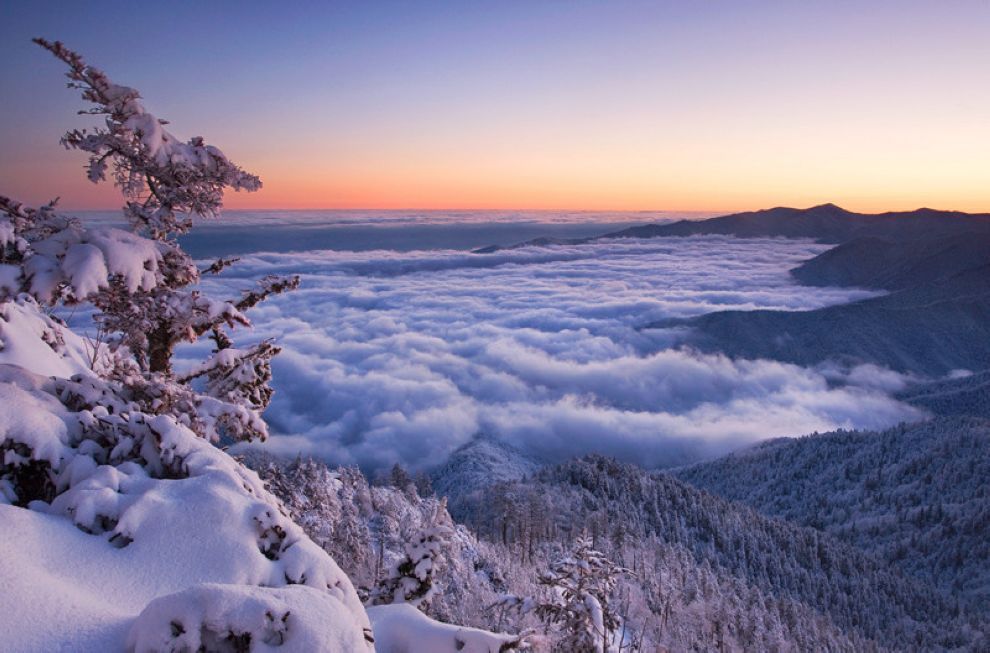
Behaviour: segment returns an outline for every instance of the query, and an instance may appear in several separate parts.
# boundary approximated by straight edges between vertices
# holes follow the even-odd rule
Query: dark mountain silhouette
[[[851,364],[867,362],[887,366],[895,370],[940,376],[956,369],[983,370],[990,366],[990,265],[984,265],[933,282],[897,291],[885,296],[809,311],[792,312],[761,310],[716,312],[691,319],[675,319],[652,323],[649,327],[691,326],[686,342],[703,351],[719,351],[736,357],[773,359],[804,365],[812,365],[829,359]]]
[[[502,250],[528,246],[577,245],[604,239],[627,238],[681,237],[700,235],[728,235],[740,237],[769,237],[810,238],[825,243],[843,243],[858,238],[879,238],[894,241],[941,238],[972,232],[990,235],[990,214],[974,214],[925,208],[909,211],[866,214],[851,212],[833,204],[824,204],[805,209],[782,207],[734,214],[701,220],[685,220],[655,223],[630,227],[598,236],[571,238],[536,238],[508,246],[494,245],[473,250],[478,254],[489,254]]]
[[[792,275],[804,285],[823,286],[856,286],[892,290],[900,290],[944,279],[967,270],[990,264],[990,232],[982,232],[951,235],[946,237],[905,241],[884,239],[871,236],[856,238],[827,251],[792,270]]]
[[[664,320],[647,327],[693,326],[685,342],[703,351],[718,351],[736,357],[774,359],[809,366],[829,359],[848,364],[875,363],[900,371],[940,376],[956,369],[982,370],[990,367],[990,243],[990,216],[921,210],[908,213],[854,214],[830,204],[805,210],[774,209],[687,224],[682,222],[656,228],[631,228],[617,234],[687,235],[689,231],[700,233],[732,233],[739,236],[786,235],[845,242],[800,265],[790,273],[804,285],[858,286],[893,291],[888,295],[811,311],[724,311],[689,319]]]
[[[924,208],[913,211],[866,214],[851,212],[831,203],[804,209],[782,207],[735,214],[697,221],[683,220],[668,224],[654,224],[632,227],[604,235],[598,238],[645,238],[717,234],[744,237],[772,237],[809,238],[828,243],[842,243],[856,238],[872,236],[894,240],[911,240],[921,238],[935,238],[973,231],[990,234],[990,214],[973,214]]]
[[[555,245],[571,245],[584,243],[592,240],[596,237],[584,238],[562,238],[538,237],[524,242],[506,246],[491,245],[472,250],[472,253],[479,254],[487,254],[494,253],[499,251],[515,249],[531,246],[545,247]]]

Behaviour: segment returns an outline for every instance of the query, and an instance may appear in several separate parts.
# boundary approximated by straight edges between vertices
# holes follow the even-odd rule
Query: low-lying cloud
[[[275,336],[285,351],[274,362],[276,396],[266,415],[275,434],[267,446],[280,453],[301,453],[372,469],[400,461],[412,468],[428,468],[480,432],[488,432],[549,461],[593,451],[656,466],[686,462],[766,438],[846,427],[883,427],[921,414],[887,396],[904,381],[887,370],[808,369],[770,361],[736,361],[677,348],[678,330],[637,330],[642,325],[669,317],[686,317],[722,309],[809,309],[868,296],[870,292],[852,289],[798,287],[786,271],[826,248],[809,242],[698,237],[672,239],[607,241],[578,246],[531,247],[480,256],[458,251],[314,252],[248,255],[223,280],[210,280],[206,291],[222,292],[263,274],[301,273],[301,290],[272,299],[251,312],[255,338]]]

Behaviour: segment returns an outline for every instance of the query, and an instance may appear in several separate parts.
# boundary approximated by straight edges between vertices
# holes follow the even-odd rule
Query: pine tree
[[[102,227],[87,228],[77,219],[56,214],[54,203],[35,209],[0,195],[0,300],[31,297],[44,308],[88,302],[97,309],[95,319],[101,333],[109,336],[104,344],[94,348],[94,366],[103,380],[77,379],[62,384],[61,394],[80,408],[93,408],[93,397],[111,395],[117,398],[115,410],[170,416],[211,441],[265,439],[268,429],[259,415],[272,398],[270,361],[280,350],[269,340],[241,349],[235,348],[226,330],[250,323],[244,312],[269,296],[296,288],[299,278],[268,278],[236,300],[219,300],[207,297],[194,287],[204,274],[216,275],[235,261],[223,258],[200,271],[176,239],[191,229],[193,216],[212,218],[220,215],[224,189],[255,191],[262,181],[233,164],[220,150],[197,137],[183,143],[164,129],[167,122],[146,111],[136,90],[116,84],[59,42],[34,40],[68,66],[69,87],[78,89],[92,106],[79,113],[104,116],[103,125],[91,130],[70,130],[61,138],[65,147],[89,153],[88,178],[95,183],[106,181],[108,170],[127,200],[123,210],[132,230]],[[175,346],[184,341],[192,342],[208,334],[216,345],[212,356],[185,375],[175,376],[171,365]]]
[[[558,627],[559,637],[555,644],[555,650],[565,651],[602,653],[613,648],[614,634],[622,622],[611,604],[618,579],[625,571],[592,547],[590,538],[583,534],[576,541],[572,552],[554,561],[548,570],[541,575],[539,582],[550,590],[549,600],[536,602],[533,610],[544,622]]]
[[[441,501],[430,525],[414,534],[406,543],[404,554],[391,568],[389,573],[372,592],[369,601],[370,605],[409,603],[420,609],[425,611],[435,591],[434,580],[434,573],[445,542],[451,536],[451,528],[442,522],[442,515],[446,514],[446,503]]]

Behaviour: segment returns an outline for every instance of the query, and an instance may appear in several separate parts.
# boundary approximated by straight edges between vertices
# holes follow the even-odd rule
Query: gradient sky
[[[34,35],[63,40],[118,82],[141,89],[150,110],[172,122],[170,129],[181,138],[201,134],[266,183],[261,193],[228,195],[230,208],[520,208],[686,210],[716,211],[835,202],[852,209],[871,211],[927,206],[990,212],[990,2],[406,2],[301,3],[293,2],[59,3],[0,0],[0,192],[37,204],[59,194],[65,208],[114,208],[121,204],[115,188],[87,183],[81,170],[84,155],[62,150],[57,141],[64,129],[93,121],[74,115],[82,101],[64,87],[60,64],[28,40]]]

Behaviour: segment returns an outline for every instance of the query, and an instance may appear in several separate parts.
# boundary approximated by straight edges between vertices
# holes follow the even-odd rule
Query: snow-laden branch
[[[224,189],[255,191],[263,185],[258,177],[239,168],[218,149],[197,136],[184,143],[163,128],[168,122],[148,112],[140,101],[140,93],[135,89],[113,83],[102,71],[87,64],[80,55],[67,48],[60,42],[38,38],[33,40],[68,66],[69,87],[81,90],[83,99],[95,105],[79,113],[105,116],[104,125],[90,130],[73,129],[66,132],[61,141],[66,147],[90,153],[86,176],[95,183],[106,180],[108,168],[112,169],[114,180],[128,198],[124,211],[133,224],[158,241],[187,231],[192,227],[191,216],[216,217],[221,209]]]

